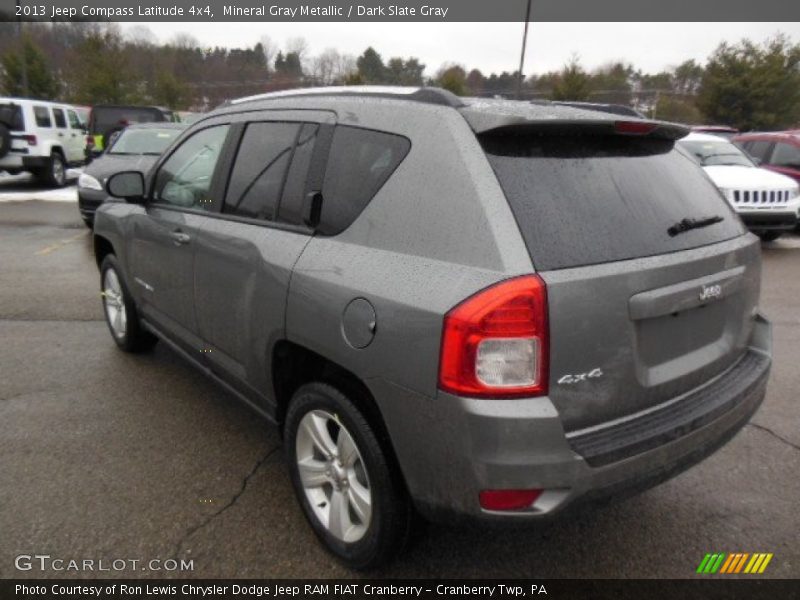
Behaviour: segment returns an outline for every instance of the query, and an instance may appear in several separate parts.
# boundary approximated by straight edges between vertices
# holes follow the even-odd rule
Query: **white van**
[[[65,104],[27,99],[0,97],[0,169],[12,174],[27,170],[43,182],[53,186],[63,186],[66,181],[66,168],[81,165],[84,161],[84,144],[85,126],[79,117],[75,107]]]

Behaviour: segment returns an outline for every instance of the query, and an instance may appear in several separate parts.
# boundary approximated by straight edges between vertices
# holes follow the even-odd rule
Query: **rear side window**
[[[537,270],[552,270],[645,257],[698,247],[736,237],[744,232],[731,208],[693,160],[675,148],[673,141],[619,136],[558,137],[543,135],[515,134],[493,135],[482,136],[481,142],[509,202]],[[671,235],[669,229],[684,219],[704,220],[720,216],[721,222]]]
[[[55,122],[57,128],[66,128],[67,124],[66,123],[66,118],[63,109],[53,108],[53,114]]]
[[[25,127],[22,108],[18,105],[12,104],[0,104],[0,123],[4,124],[12,131],[24,131]]]
[[[771,164],[778,166],[781,166],[800,169],[800,148],[783,142],[777,142],[772,155]]]
[[[38,127],[52,127],[50,112],[47,107],[41,106],[35,106],[33,107],[36,123]]]
[[[257,219],[274,220],[276,208],[280,199],[291,154],[300,126],[296,123],[250,123],[247,127],[240,143],[224,202],[223,213]]]
[[[323,199],[321,219],[318,232],[328,236],[338,234],[350,225],[384,184],[406,156],[410,148],[410,140],[398,135],[346,126],[337,126],[333,138],[323,184]]]

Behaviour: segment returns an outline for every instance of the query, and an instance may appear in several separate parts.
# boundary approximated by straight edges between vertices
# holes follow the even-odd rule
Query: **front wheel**
[[[108,254],[101,263],[101,280],[103,305],[107,324],[115,342],[119,347],[127,352],[139,352],[151,349],[158,339],[143,328],[139,320],[134,302],[121,276],[118,262],[113,254]]]
[[[306,517],[315,533],[326,548],[349,567],[357,569],[373,568],[393,558],[407,543],[411,526],[412,509],[401,478],[365,416],[348,397],[332,386],[320,383],[312,383],[300,387],[291,399],[284,427],[286,451],[293,486]]]

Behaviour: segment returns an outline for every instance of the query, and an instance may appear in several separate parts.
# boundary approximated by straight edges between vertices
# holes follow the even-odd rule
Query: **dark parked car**
[[[749,133],[739,135],[734,138],[734,142],[741,147],[750,155],[756,159],[760,166],[790,177],[800,182],[800,129],[782,132],[771,132]]]
[[[140,123],[163,122],[174,122],[178,120],[175,114],[171,111],[162,107],[150,106],[120,105],[97,105],[92,107],[88,122],[88,133],[86,137],[85,155],[88,163],[103,152],[108,142],[109,138],[129,125]]]
[[[290,91],[242,99],[209,113],[188,128],[148,173],[117,173],[106,182],[109,193],[127,201],[102,204],[95,217],[94,243],[109,331],[120,349],[139,352],[161,340],[282,429],[290,476],[305,517],[324,546],[351,567],[366,568],[386,560],[404,547],[415,510],[432,519],[466,518],[522,524],[552,517],[581,502],[655,485],[711,454],[742,428],[763,401],[771,360],[770,324],[759,313],[760,246],[690,155],[674,146],[687,128],[568,107],[483,99],[465,100],[437,89],[348,87]]]
[[[108,198],[104,185],[109,176],[117,172],[134,170],[146,173],[159,157],[185,126],[177,123],[155,123],[149,124],[132,125],[121,131],[106,152],[85,168],[78,180],[78,205],[81,216],[87,226],[92,227],[96,208]]]

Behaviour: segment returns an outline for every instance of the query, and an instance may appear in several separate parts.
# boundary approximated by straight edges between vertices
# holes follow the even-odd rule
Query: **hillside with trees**
[[[651,117],[693,123],[705,122],[733,125],[743,129],[777,129],[800,125],[800,47],[781,34],[759,45],[749,40],[720,44],[703,65],[691,59],[658,73],[644,73],[631,62],[615,61],[587,71],[575,55],[559,70],[527,76],[520,84],[518,71],[485,74],[454,61],[435,68],[412,56],[383,56],[377,48],[369,47],[359,56],[344,55],[332,47],[312,56],[304,38],[292,38],[281,48],[266,35],[250,48],[203,47],[193,36],[180,33],[162,44],[146,26],[136,26],[123,31],[116,23],[27,23],[21,38],[14,23],[0,23],[0,94],[58,99],[79,104],[114,103],[148,103],[180,110],[206,111],[231,98],[301,86],[377,84],[390,85],[439,85],[459,95],[517,97],[529,99],[579,100],[630,104]],[[27,75],[27,91],[24,84],[23,69]]]

